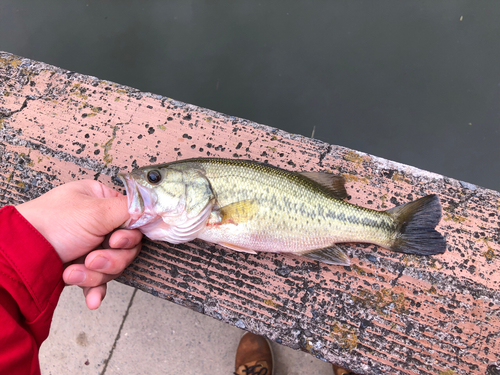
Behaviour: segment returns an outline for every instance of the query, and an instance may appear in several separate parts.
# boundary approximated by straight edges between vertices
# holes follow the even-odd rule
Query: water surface
[[[500,191],[500,24],[500,8],[497,1],[472,2],[461,0],[451,2],[383,0],[379,1],[275,1],[271,2],[235,1],[47,1],[3,0],[0,4],[0,49],[67,69],[123,84],[307,136],[315,129],[316,138]]]

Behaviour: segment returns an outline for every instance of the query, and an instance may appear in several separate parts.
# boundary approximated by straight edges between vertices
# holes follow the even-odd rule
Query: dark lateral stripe
[[[378,218],[372,218],[368,216],[360,215],[347,215],[343,212],[328,211],[326,217],[335,220],[355,225],[360,225],[368,227],[378,228],[386,230],[394,230],[394,225],[390,220],[390,218],[386,218],[382,216]]]

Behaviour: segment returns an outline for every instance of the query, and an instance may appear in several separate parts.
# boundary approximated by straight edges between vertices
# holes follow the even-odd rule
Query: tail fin
[[[394,251],[408,254],[427,255],[440,254],[445,252],[446,248],[446,242],[443,236],[434,229],[441,219],[442,212],[440,201],[436,194],[432,194],[406,204],[385,211],[394,218],[396,224],[398,233],[394,242],[390,249]]]

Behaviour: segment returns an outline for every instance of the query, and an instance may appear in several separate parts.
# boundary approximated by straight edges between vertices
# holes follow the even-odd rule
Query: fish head
[[[139,168],[129,173],[120,173],[118,176],[124,184],[127,193],[130,218],[122,227],[129,229],[138,228],[150,238],[168,241],[172,243],[185,242],[194,239],[203,227],[211,212],[212,207],[215,201],[215,197],[208,180],[202,171],[194,168],[187,168],[182,166],[165,164],[157,166]]]
[[[124,185],[127,193],[130,218],[125,225],[128,229],[136,228],[149,223],[160,216],[179,216],[185,208],[185,188],[182,175],[179,171],[171,171],[166,168],[145,167],[133,171],[127,174],[118,174]]]

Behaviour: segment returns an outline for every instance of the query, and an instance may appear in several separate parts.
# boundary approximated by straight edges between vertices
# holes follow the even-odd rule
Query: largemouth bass
[[[296,172],[284,170],[270,165],[252,161],[210,158],[198,158],[139,168],[130,173],[119,175],[127,190],[130,219],[124,224],[124,228],[139,228],[149,239],[165,241],[175,244],[190,241],[197,238],[224,246],[234,250],[254,254],[258,251],[279,253],[284,252],[295,254],[330,264],[350,265],[349,258],[334,244],[349,242],[372,243],[397,252],[422,255],[440,254],[446,250],[445,238],[434,229],[441,219],[441,206],[437,195],[429,195],[412,202],[384,211],[378,211],[354,205],[344,201],[347,196],[344,177],[322,172]]]

